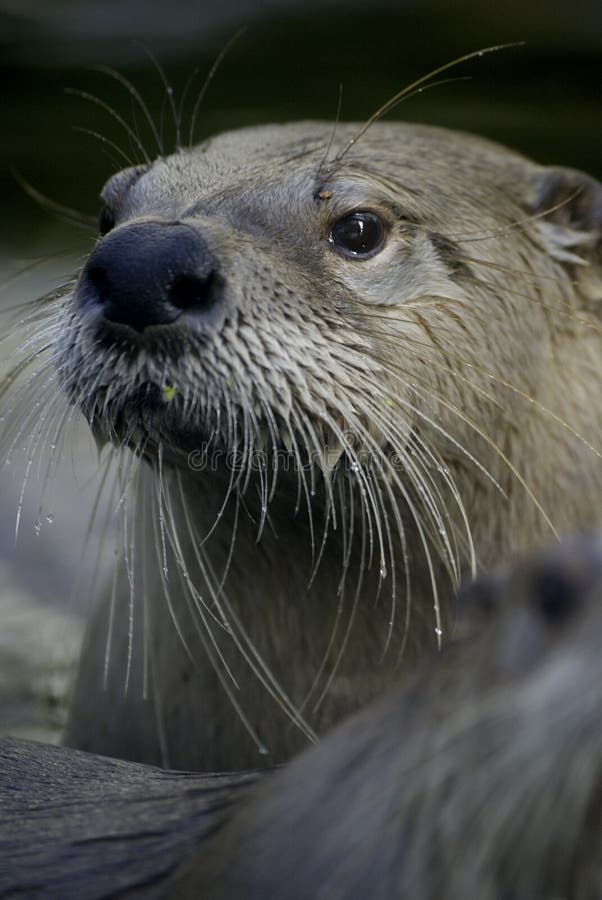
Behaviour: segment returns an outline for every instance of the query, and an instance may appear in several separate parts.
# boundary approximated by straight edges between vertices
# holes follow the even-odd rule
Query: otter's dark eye
[[[103,204],[99,218],[99,233],[101,237],[105,235],[112,230],[115,224],[115,216],[111,209],[107,206]]]
[[[330,245],[349,258],[365,259],[375,255],[384,245],[385,229],[381,219],[372,212],[355,212],[343,217],[334,223],[329,238]]]

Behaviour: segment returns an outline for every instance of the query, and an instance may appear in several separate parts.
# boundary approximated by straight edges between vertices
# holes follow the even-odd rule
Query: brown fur
[[[469,135],[407,124],[375,124],[352,145],[356,125],[333,125],[308,122],[230,132],[110,180],[103,195],[116,225],[97,247],[147,223],[181,223],[204,240],[216,262],[220,294],[212,313],[138,331],[100,321],[83,302],[95,252],[73,289],[57,300],[51,330],[54,364],[70,400],[84,410],[98,439],[128,446],[123,463],[127,511],[136,510],[124,532],[124,560],[88,634],[67,739],[81,748],[183,768],[226,769],[283,760],[394,682],[400,658],[420,654],[445,640],[452,622],[444,599],[462,576],[536,545],[552,533],[590,525],[599,517],[601,422],[601,187],[578,173],[545,169],[507,149]],[[367,260],[344,258],[328,241],[334,222],[357,209],[378,213],[387,230],[383,249]],[[56,379],[39,366],[40,399],[54,396]],[[233,470],[225,454],[238,450],[242,464]],[[212,464],[199,467],[204,445]]]

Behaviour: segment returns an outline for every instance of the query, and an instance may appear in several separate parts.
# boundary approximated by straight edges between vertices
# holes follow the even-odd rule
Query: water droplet
[[[48,513],[45,518],[46,518],[46,522],[50,525],[52,525],[54,520],[54,514],[52,513]]]
[[[168,568],[167,566],[163,566],[162,569],[163,574],[166,578],[168,575]]]
[[[382,565],[379,571],[380,578],[383,579],[387,577],[387,570],[386,566]]]
[[[35,523],[34,528],[34,530],[37,536],[38,534],[39,536],[41,529],[41,523],[39,520]]]
[[[269,749],[263,744],[258,747],[258,750],[259,754],[264,755],[264,756],[269,754]]]
[[[443,630],[440,628],[436,627],[435,630],[435,634],[439,637],[441,637],[443,633]]]

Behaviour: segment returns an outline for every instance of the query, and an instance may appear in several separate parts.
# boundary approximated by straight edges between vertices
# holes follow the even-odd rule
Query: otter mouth
[[[211,339],[183,321],[146,328],[139,332],[123,323],[114,323],[92,310],[79,309],[77,289],[55,353],[55,362],[63,388],[72,403],[82,411],[99,446],[127,447],[136,454],[155,461],[160,450],[163,462],[196,471],[245,468],[259,471],[319,470],[330,474],[343,467],[353,468],[352,455],[357,444],[338,411],[302,412],[303,432],[294,420],[294,393],[284,403],[271,396],[247,374],[233,353],[230,367],[215,355],[216,346],[227,344],[219,333]]]
[[[247,410],[228,410],[228,422],[220,423],[215,415],[212,422],[206,419],[207,411],[180,400],[174,387],[166,383],[163,387],[149,383],[128,389],[127,397],[107,399],[100,393],[79,404],[99,447],[109,443],[117,447],[127,447],[138,455],[155,460],[160,447],[164,464],[186,467],[194,472],[226,470],[250,470],[258,472],[320,471],[331,475],[340,470],[357,470],[353,449],[344,435],[339,437],[328,426],[313,425],[313,443],[308,443],[306,435],[298,433],[284,421],[256,419],[251,427]],[[190,424],[190,417],[194,419],[194,428]]]
[[[56,364],[63,387],[72,404],[80,408],[100,449],[107,443],[119,448],[125,447],[155,466],[160,456],[162,465],[182,468],[198,477],[207,472],[226,474],[231,481],[240,473],[295,473],[314,489],[314,482],[346,474],[356,478],[361,471],[388,476],[398,467],[406,447],[396,447],[358,418],[352,428],[340,409],[324,407],[308,408],[307,400],[297,396],[293,386],[285,402],[256,380],[232,354],[230,369],[214,357],[216,344],[227,345],[220,335],[211,340],[182,322],[146,329],[139,333],[122,324],[116,324],[72,307],[56,351]],[[412,428],[407,428],[406,441],[411,441]]]
[[[228,376],[220,382],[214,377],[192,387],[180,370],[181,357],[165,346],[164,336],[158,329],[153,335],[131,336],[121,327],[115,330],[105,322],[93,324],[78,322],[76,341],[71,344],[69,364],[58,365],[63,387],[72,403],[80,408],[99,447],[109,443],[117,447],[127,447],[138,455],[154,460],[160,447],[164,463],[190,468],[194,471],[244,468],[259,472],[300,470],[307,472],[314,470],[331,474],[340,469],[357,469],[354,459],[360,442],[347,430],[339,413],[329,413],[327,422],[317,417],[305,418],[306,432],[302,433],[284,413],[250,396],[244,398],[232,396]],[[202,356],[203,349],[195,340],[194,353]]]
[[[240,466],[259,471],[296,469],[329,477],[343,467],[356,472],[371,465],[370,454],[387,469],[383,451],[388,436],[401,434],[399,424],[386,427],[393,414],[380,403],[376,416],[358,384],[358,395],[330,390],[327,377],[317,377],[309,359],[314,339],[324,345],[319,327],[308,333],[307,321],[293,319],[304,352],[287,349],[269,327],[261,331],[252,303],[240,304],[226,282],[223,259],[205,235],[183,222],[134,221],[116,227],[99,241],[82,270],[67,311],[65,326],[55,353],[59,375],[71,402],[82,410],[98,443],[129,447],[137,454],[196,469]],[[336,376],[342,360],[330,359],[330,374]],[[351,365],[346,373],[350,383],[358,376]]]

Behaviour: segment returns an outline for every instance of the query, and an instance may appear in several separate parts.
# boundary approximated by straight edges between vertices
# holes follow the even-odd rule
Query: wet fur
[[[136,344],[107,337],[76,311],[72,285],[31,315],[37,329],[23,347],[33,372],[27,386],[46,410],[41,420],[31,413],[15,429],[35,449],[61,435],[74,407],[82,408],[99,440],[129,447],[121,461],[122,564],[88,634],[67,740],[83,748],[182,768],[225,769],[284,760],[393,682],[401,658],[438,646],[450,631],[450,614],[444,599],[462,576],[535,545],[551,533],[589,525],[599,517],[601,472],[600,361],[600,186],[577,173],[548,170],[480,138],[422,126],[376,123],[355,142],[360,127],[308,122],[231,132],[114,177],[103,194],[121,225],[134,220],[183,221],[201,231],[219,259],[225,302],[202,330],[179,324],[168,334],[147,334]],[[368,261],[346,260],[328,245],[331,223],[351,209],[377,210],[389,226],[386,248]],[[197,471],[202,447],[215,465]],[[227,452],[237,452],[239,466],[228,465]]]

